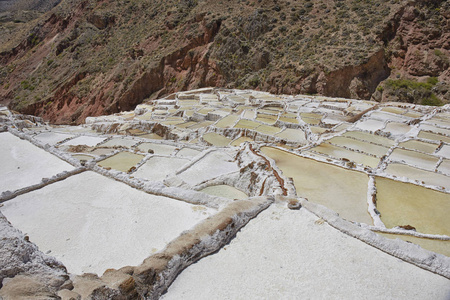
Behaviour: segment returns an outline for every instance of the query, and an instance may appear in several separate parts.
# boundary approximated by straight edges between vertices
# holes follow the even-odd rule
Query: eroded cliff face
[[[378,91],[373,95],[373,99],[380,101],[398,101],[414,103],[423,103],[424,99],[433,100],[431,104],[437,105],[450,102],[449,84],[450,80],[450,4],[445,1],[417,1],[408,4],[397,13],[381,37],[385,41],[389,63],[389,67],[392,71],[389,79],[378,87]]]
[[[362,4],[350,1],[322,4],[317,1],[301,1],[294,3],[265,1],[250,3],[198,3],[194,1],[154,2],[89,1],[67,0],[42,17],[30,30],[20,33],[23,37],[17,45],[10,41],[2,47],[0,77],[0,101],[15,110],[40,116],[54,123],[80,123],[87,117],[129,110],[146,99],[159,97],[178,91],[208,86],[251,88],[276,93],[294,94],[305,93],[382,101],[396,100],[420,103],[423,93],[405,99],[402,94],[384,83],[402,78],[425,82],[432,76],[434,81],[428,93],[443,103],[448,102],[449,64],[449,5],[444,1],[427,1],[380,3],[373,1]]]

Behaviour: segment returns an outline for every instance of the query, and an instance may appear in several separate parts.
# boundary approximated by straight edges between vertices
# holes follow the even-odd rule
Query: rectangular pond
[[[222,128],[229,128],[233,127],[236,122],[238,121],[239,117],[240,116],[234,115],[229,115],[219,120],[215,125],[215,127]]]
[[[125,151],[114,155],[113,156],[106,159],[98,162],[98,165],[102,167],[115,169],[116,170],[124,172],[128,172],[131,168],[138,164],[144,157],[143,155],[140,155],[128,152],[129,151]]]
[[[413,150],[416,150],[430,154],[434,153],[437,148],[440,145],[428,143],[416,140],[407,140],[409,141],[399,143],[398,147],[402,147]]]
[[[377,208],[381,215],[381,219],[388,228],[409,225],[415,227],[418,232],[424,233],[444,235],[450,235],[450,220],[449,216],[450,208],[450,194],[440,192],[412,184],[400,182],[385,178],[380,177],[376,177],[377,197]]]
[[[444,187],[450,190],[450,177],[431,171],[427,171],[403,164],[395,163],[390,163],[386,169],[385,172],[389,174],[394,175],[398,177],[404,177],[421,182],[423,181],[425,184],[432,185],[439,187]]]
[[[374,224],[367,210],[367,198],[368,176],[362,173],[319,162],[309,159],[278,149],[270,147],[262,147],[261,152],[273,159],[285,176],[293,179],[298,196],[305,197],[311,201],[325,206],[340,214],[340,216],[348,220],[370,224]]]
[[[303,131],[300,129],[285,128],[282,132],[275,134],[275,136],[285,140],[287,141],[300,143],[305,144],[306,144],[306,139],[304,131]]]
[[[389,157],[389,159],[399,161],[403,161],[404,163],[419,167],[428,170],[434,170],[436,165],[440,158],[431,155],[403,149],[397,148],[396,147]]]
[[[327,143],[323,143],[318,146],[311,149],[309,151],[327,155],[333,158],[340,159],[347,159],[356,163],[368,166],[374,168],[378,166],[380,159],[372,156],[367,155],[353,151]]]
[[[353,150],[357,150],[374,155],[378,157],[380,157],[384,155],[388,152],[389,148],[382,146],[377,145],[362,141],[344,137],[338,136],[339,137],[334,137],[326,142],[339,146],[343,147],[344,146]]]
[[[3,204],[2,212],[14,226],[26,233],[42,252],[47,252],[61,261],[72,274],[79,274],[87,272],[102,275],[105,270],[112,268],[118,269],[125,266],[135,266],[154,253],[163,249],[168,243],[212,214],[215,210],[165,197],[148,194],[132,188],[127,185],[91,172],[85,172],[37,190],[20,196]]]
[[[142,143],[137,147],[139,151],[146,153],[150,153],[160,155],[171,155],[174,151],[176,147],[171,145],[162,144],[156,143]]]
[[[172,174],[183,166],[189,162],[189,159],[173,157],[164,157],[154,156],[144,163],[137,171],[133,173],[133,177],[142,178],[152,181],[163,181],[168,175]]]
[[[221,147],[225,147],[229,145],[232,140],[231,139],[224,136],[216,133],[214,132],[209,132],[211,133],[207,133],[202,136],[203,140],[210,144],[214,146]]]
[[[381,145],[386,147],[390,147],[394,145],[395,141],[382,136],[376,135],[371,133],[359,131],[349,131],[343,134],[343,136],[347,137],[351,137],[357,139]]]

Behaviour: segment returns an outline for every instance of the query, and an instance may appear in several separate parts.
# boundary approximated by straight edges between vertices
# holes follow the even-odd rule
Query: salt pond
[[[311,201],[324,205],[340,214],[345,219],[368,224],[372,224],[373,222],[367,210],[367,198],[368,176],[362,173],[348,170],[335,166],[305,158],[296,155],[279,149],[268,147],[262,147],[261,152],[274,160],[278,168],[282,171],[284,176],[293,178],[294,183],[298,196],[307,198]]]
[[[211,133],[207,133],[202,136],[203,140],[204,140],[208,143],[214,146],[220,147],[224,147],[229,145],[232,140],[231,139],[224,136],[216,133],[214,132],[209,132]]]
[[[199,191],[210,195],[222,197],[232,199],[236,199],[240,200],[248,198],[247,194],[239,190],[234,187],[226,185],[217,185],[213,186],[209,186]]]
[[[423,170],[409,166],[404,164],[394,163],[390,163],[387,167],[385,171],[387,173],[399,177],[406,177],[419,182],[423,182],[429,185],[433,185],[437,187],[442,187],[450,189],[450,181],[447,176],[435,172]]]
[[[106,168],[111,168],[119,171],[126,172],[127,172],[144,158],[144,156],[125,151],[114,155],[113,156],[106,159],[98,162],[98,166],[99,165]]]
[[[187,169],[179,174],[178,176],[183,180],[192,186],[196,185],[202,182],[219,176],[238,171],[239,169],[237,165],[229,155],[224,152],[220,151],[214,151],[209,153]]]
[[[141,151],[145,153],[152,152],[153,154],[164,155],[171,155],[174,151],[176,147],[171,145],[162,144],[154,143],[142,143],[136,148]]]
[[[37,140],[45,144],[54,145],[63,140],[74,137],[74,135],[66,134],[62,133],[48,132],[43,132],[33,137]]]
[[[65,146],[69,146],[74,145],[72,146],[80,145],[84,145],[92,147],[97,145],[105,140],[106,139],[102,137],[92,136],[80,136],[66,142],[60,145]]]
[[[332,145],[328,143],[322,143],[322,144],[309,150],[313,152],[324,154],[337,159],[347,159],[354,162],[374,168],[378,166],[380,159],[375,157],[353,151],[340,147]]]
[[[390,160],[398,161],[402,161],[408,164],[422,168],[428,170],[434,170],[436,165],[439,160],[438,157],[413,151],[396,148],[389,157]]]
[[[419,232],[424,233],[446,235],[450,235],[450,219],[448,215],[450,211],[450,194],[443,193],[412,184],[399,182],[386,178],[376,177],[377,197],[377,208],[381,214],[381,219],[388,228],[392,228],[396,226],[401,226],[410,225],[416,228]]]
[[[153,156],[137,170],[133,175],[134,177],[143,178],[152,181],[161,181],[165,179],[167,175],[174,173],[184,165],[190,161],[188,159],[172,157],[165,157]]]
[[[9,133],[0,133],[0,160],[1,170],[0,193],[7,190],[13,191],[17,189],[40,183],[43,177],[49,178],[64,171],[74,170],[74,167],[51,154]]]
[[[328,225],[306,210],[293,211],[283,207],[271,206],[243,228],[231,242],[217,253],[204,258],[181,273],[161,299],[272,299],[346,299],[350,298],[367,299],[445,299],[450,293],[449,280],[404,262],[340,232]]]
[[[86,172],[18,197],[5,203],[2,212],[13,225],[29,235],[31,241],[37,244],[42,252],[48,252],[63,262],[70,272],[77,274],[85,272],[93,272],[101,275],[106,269],[140,264],[149,255],[164,248],[168,242],[210,215],[214,210],[207,208],[201,211],[194,209],[194,205],[165,197],[150,195],[132,188],[126,185],[91,172]]]

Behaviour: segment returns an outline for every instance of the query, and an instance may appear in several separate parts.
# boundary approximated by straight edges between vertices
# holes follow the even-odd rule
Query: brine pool
[[[272,147],[262,147],[260,151],[275,161],[278,168],[282,171],[284,176],[292,178],[297,192],[298,196],[307,198],[311,201],[325,206],[337,212],[342,217],[348,220],[369,224],[373,224],[372,219],[367,210],[367,200],[368,176],[360,172],[347,170],[343,168],[301,157],[297,155]]]

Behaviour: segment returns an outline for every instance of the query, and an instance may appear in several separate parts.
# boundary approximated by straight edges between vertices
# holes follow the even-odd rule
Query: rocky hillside
[[[32,10],[40,12],[48,11],[57,5],[61,0],[0,0],[0,12],[11,11],[28,11]]]
[[[24,24],[18,29],[13,26],[15,21],[1,19],[0,39],[6,42],[0,44],[0,102],[9,104],[12,109],[41,116],[55,123],[80,123],[86,116],[106,114],[131,109],[145,99],[159,97],[177,91],[207,86],[246,88],[289,94],[306,93],[333,96],[439,105],[450,102],[450,5],[448,1],[430,0],[403,1],[395,0],[301,0],[297,1],[279,0],[217,1],[201,0],[133,0],[99,0],[95,1],[63,0],[55,8]]]

